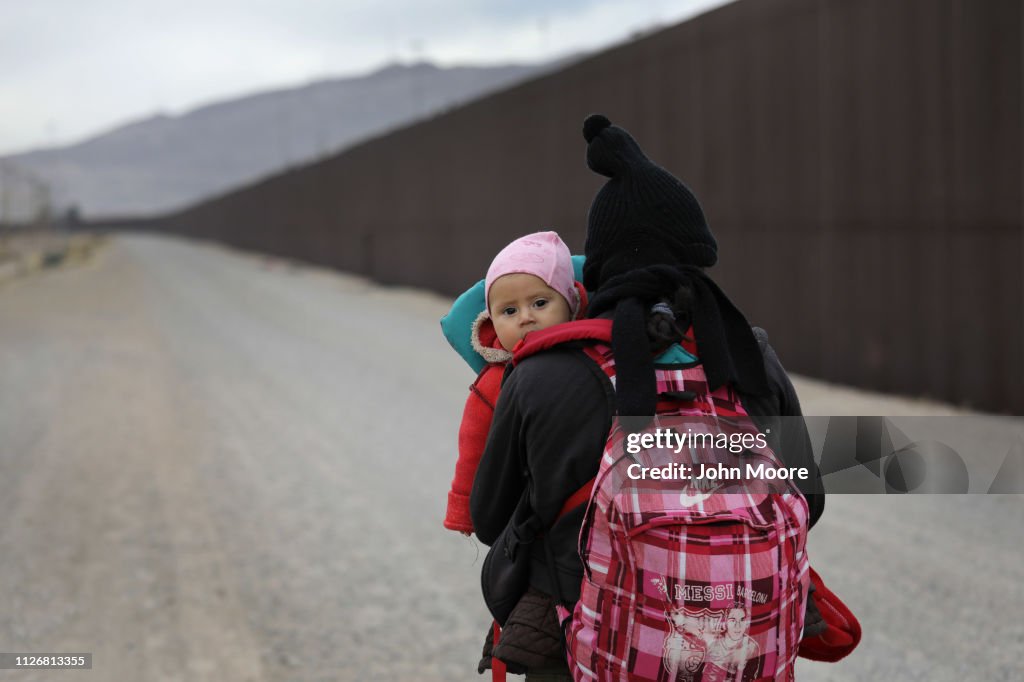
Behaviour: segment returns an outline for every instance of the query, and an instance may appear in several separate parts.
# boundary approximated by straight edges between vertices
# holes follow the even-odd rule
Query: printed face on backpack
[[[501,276],[493,282],[489,291],[489,312],[497,337],[503,348],[510,351],[528,333],[569,321],[571,317],[569,306],[565,298],[536,276],[524,273],[515,273]]]

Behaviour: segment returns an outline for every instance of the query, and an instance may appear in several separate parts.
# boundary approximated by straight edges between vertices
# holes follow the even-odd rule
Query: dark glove
[[[488,627],[482,652],[482,657],[478,665],[478,674],[482,674],[493,667],[494,647],[493,643],[494,631],[494,624]],[[501,661],[505,664],[507,672],[512,674],[523,675],[526,671],[525,667],[513,662]]]
[[[807,600],[802,638],[813,637],[820,635],[827,629],[827,624],[818,608],[814,598],[815,586],[812,581]]]

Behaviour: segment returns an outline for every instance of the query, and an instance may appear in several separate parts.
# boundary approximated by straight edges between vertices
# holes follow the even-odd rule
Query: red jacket
[[[474,532],[469,509],[469,497],[477,469],[486,444],[505,367],[513,355],[501,347],[489,318],[483,312],[474,323],[472,341],[474,347],[489,363],[480,373],[472,385],[464,409],[458,437],[458,456],[454,476],[448,496],[448,502],[444,525],[448,529],[469,533]]]

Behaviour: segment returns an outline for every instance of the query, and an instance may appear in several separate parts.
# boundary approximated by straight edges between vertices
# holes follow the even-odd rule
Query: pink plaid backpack
[[[805,549],[808,525],[808,504],[791,480],[776,480],[761,486],[752,483],[634,478],[643,471],[681,472],[685,466],[694,475],[706,466],[744,469],[747,463],[777,470],[783,466],[766,444],[739,452],[701,445],[638,448],[616,419],[608,438],[586,512],[579,543],[584,570],[580,599],[566,624],[568,659],[574,680],[646,680],[699,682],[792,680],[802,632],[809,581],[809,567]],[[643,430],[653,436],[658,428],[717,437],[758,433],[736,394],[726,386],[709,394],[702,367],[698,364],[655,369],[660,401],[654,421]],[[615,383],[615,367],[609,346],[596,344],[583,349]],[[560,608],[564,620],[571,614]]]

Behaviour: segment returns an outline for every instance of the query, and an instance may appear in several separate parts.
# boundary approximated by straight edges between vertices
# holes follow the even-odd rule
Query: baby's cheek
[[[572,317],[570,312],[567,308],[555,311],[550,320],[545,326],[551,326],[571,321]]]

